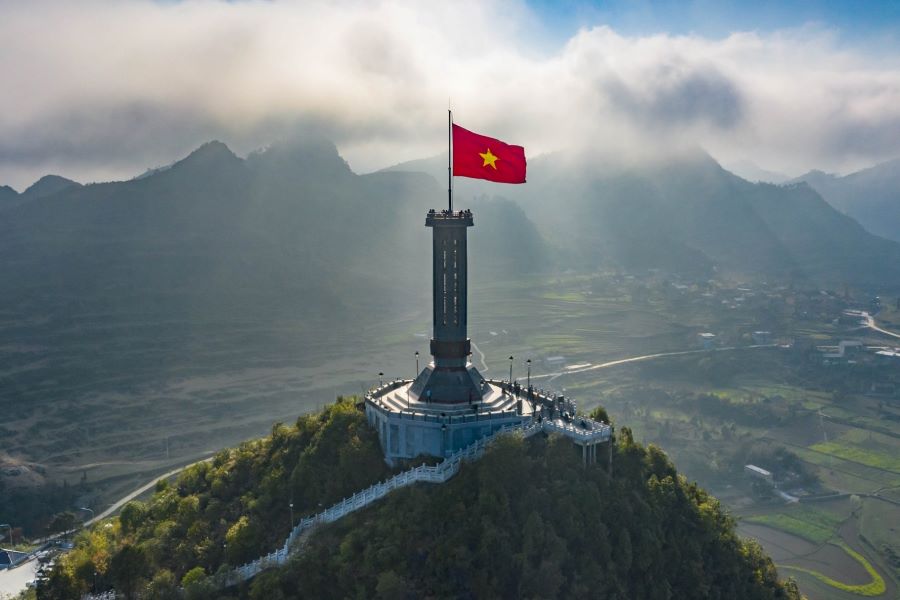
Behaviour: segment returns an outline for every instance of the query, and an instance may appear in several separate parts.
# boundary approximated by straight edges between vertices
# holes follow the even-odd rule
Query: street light
[[[530,390],[531,387],[530,384],[531,364],[531,359],[527,359],[526,364],[527,362],[527,386]]]
[[[379,372],[379,385],[380,387],[383,386],[383,372]]]
[[[514,356],[510,356],[509,359],[510,363],[509,364],[509,382],[511,386],[512,384],[512,372]]]
[[[418,376],[419,368],[419,351],[416,351],[415,353],[416,367],[415,374],[416,378]]]
[[[289,504],[290,510],[290,529],[293,530],[294,526],[293,508],[294,506],[292,499]]]

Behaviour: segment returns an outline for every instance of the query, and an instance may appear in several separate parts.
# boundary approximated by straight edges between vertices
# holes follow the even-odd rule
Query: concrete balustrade
[[[362,509],[385,496],[391,491],[417,482],[444,483],[457,474],[463,461],[477,460],[483,456],[488,446],[500,436],[519,430],[527,438],[539,432],[556,432],[567,436],[577,444],[590,447],[611,441],[612,426],[576,416],[578,426],[561,418],[534,420],[526,424],[509,425],[486,437],[480,439],[453,454],[434,466],[421,465],[402,472],[383,482],[377,483],[312,516],[301,519],[288,536],[282,548],[263,557],[234,569],[224,581],[224,588],[250,579],[263,570],[286,564],[299,538],[318,524],[333,522],[352,512]],[[580,426],[583,421],[587,426]]]
[[[352,512],[361,509],[382,498],[390,491],[418,482],[443,483],[450,479],[458,472],[463,461],[476,460],[482,456],[488,446],[500,436],[518,430],[532,429],[533,427],[523,428],[520,424],[503,428],[491,436],[480,439],[434,466],[421,465],[400,473],[385,482],[377,483],[339,502],[314,516],[301,519],[288,536],[282,548],[258,559],[234,569],[223,582],[223,587],[231,586],[250,579],[263,570],[285,564],[291,555],[293,547],[302,535],[318,524],[333,522]]]

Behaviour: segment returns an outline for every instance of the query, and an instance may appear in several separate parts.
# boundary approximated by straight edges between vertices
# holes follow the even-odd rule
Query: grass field
[[[900,457],[897,453],[897,445],[896,440],[880,434],[860,429],[850,429],[833,441],[819,443],[812,445],[810,449],[868,466],[900,474]]]
[[[841,519],[833,513],[808,508],[804,506],[790,507],[786,512],[772,513],[750,516],[743,519],[749,522],[769,526],[798,536],[812,542],[819,544],[825,543],[834,536],[837,528],[841,524]]]

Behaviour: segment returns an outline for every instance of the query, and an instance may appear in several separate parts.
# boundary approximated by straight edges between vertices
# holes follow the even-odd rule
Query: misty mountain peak
[[[817,182],[832,181],[838,179],[838,176],[834,174],[825,172],[821,170],[815,169],[787,182],[788,183],[793,183],[806,182],[812,184]]]
[[[295,136],[281,140],[249,156],[247,161],[255,168],[265,171],[279,171],[286,170],[292,173],[314,173],[318,175],[343,176],[353,174],[348,164],[340,155],[334,143],[327,139],[315,135],[311,136]]]
[[[190,163],[199,164],[205,164],[225,162],[231,162],[236,160],[240,160],[231,150],[227,145],[222,142],[217,140],[213,140],[202,145],[176,164]]]
[[[18,204],[20,200],[20,195],[12,188],[3,184],[0,188],[0,209],[7,208]]]
[[[63,190],[73,187],[81,187],[79,183],[57,175],[45,175],[33,184],[23,192],[22,196],[26,197],[29,199],[40,198],[55,194]]]

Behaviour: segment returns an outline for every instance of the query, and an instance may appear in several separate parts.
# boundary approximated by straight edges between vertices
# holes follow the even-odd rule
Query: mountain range
[[[607,264],[632,270],[658,269],[699,278],[718,274],[732,277],[789,281],[806,286],[854,286],[879,289],[894,286],[900,273],[900,245],[867,232],[858,222],[834,209],[809,185],[801,182],[782,185],[751,183],[727,171],[705,152],[695,150],[662,159],[633,162],[607,157],[574,158],[560,154],[539,156],[529,163],[529,184],[503,188],[503,195],[517,203],[572,267],[585,270]],[[427,172],[436,177],[446,177],[446,155],[392,166],[390,171]],[[489,184],[471,180],[455,182],[458,191],[475,197],[489,192]]]
[[[206,144],[182,160],[129,181],[81,185],[60,177],[46,176],[21,194],[0,187],[0,310],[24,320],[47,314],[95,313],[216,314],[266,313],[274,319],[347,316],[381,304],[395,310],[427,301],[428,233],[421,220],[427,208],[443,206],[446,156],[415,161],[366,175],[354,174],[330,141],[293,138],[240,159],[219,141]],[[881,289],[900,282],[900,244],[872,235],[851,218],[835,210],[808,184],[752,184],[728,172],[706,154],[698,150],[662,160],[640,162],[575,160],[559,153],[532,159],[527,186],[503,186],[459,178],[455,181],[456,206],[474,208],[477,224],[470,237],[473,278],[512,277],[550,267],[591,271],[598,268],[653,269],[701,278],[720,275],[744,278],[778,279],[813,286],[853,286]]]
[[[48,175],[20,195],[5,187],[0,212],[0,250],[5,258],[2,265],[3,310],[27,306],[36,314],[68,301],[105,310],[133,310],[138,305],[162,311],[261,311],[296,316],[336,310],[354,302],[354,290],[366,289],[369,302],[400,288],[414,291],[409,296],[418,299],[429,288],[419,274],[427,272],[429,242],[423,219],[426,209],[443,203],[443,192],[431,178],[420,174],[354,174],[330,142],[306,139],[276,144],[242,160],[220,142],[207,143],[179,162],[130,181],[82,185]],[[535,233],[522,211],[511,202],[484,200],[476,203],[478,232],[471,242],[480,259],[474,275],[520,269],[545,254],[540,236],[531,235],[515,244],[499,234],[499,227],[512,223],[520,232]]]
[[[840,176],[815,170],[796,178],[793,182],[804,182],[814,189],[835,208],[859,221],[867,230],[886,238],[900,241],[900,157],[845,176]]]

